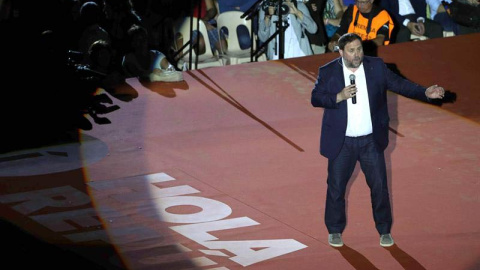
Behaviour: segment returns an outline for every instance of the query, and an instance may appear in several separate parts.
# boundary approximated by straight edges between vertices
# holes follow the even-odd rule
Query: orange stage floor
[[[480,122],[478,74],[480,34],[475,34],[387,46],[379,49],[377,54],[404,76],[422,85],[438,84],[445,87],[456,100],[439,106],[422,103],[390,93],[388,97],[391,120],[390,144],[386,152],[394,219],[392,231],[396,244],[390,248],[380,247],[371,212],[369,191],[358,165],[348,189],[348,223],[344,235],[345,247],[333,248],[328,245],[323,217],[326,188],[326,159],[320,156],[318,149],[322,110],[310,106],[310,95],[319,67],[338,56],[329,54],[184,72],[184,82],[143,84],[135,79],[128,79],[129,86],[118,91],[135,96],[131,101],[113,100],[121,108],[106,115],[113,124],[96,126],[90,131],[83,132],[81,142],[1,154],[0,197],[2,218],[6,221],[3,235],[8,261],[20,266],[30,259],[50,269],[216,269],[281,270],[354,269],[416,269],[455,270],[480,269]]]

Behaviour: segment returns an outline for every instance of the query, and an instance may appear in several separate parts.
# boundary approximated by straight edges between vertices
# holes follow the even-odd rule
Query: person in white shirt
[[[434,38],[439,38],[443,37],[443,27],[438,23],[426,17],[426,4],[425,0],[381,0],[381,6],[388,11],[395,21],[395,26],[393,35],[394,37],[394,43],[398,43],[411,41],[411,34],[419,36],[425,36],[431,39]]]
[[[449,31],[454,32],[455,35],[458,35],[458,26],[449,15],[446,11],[444,6],[441,2],[451,3],[451,0],[426,0],[430,10],[430,18],[442,25],[444,31]]]

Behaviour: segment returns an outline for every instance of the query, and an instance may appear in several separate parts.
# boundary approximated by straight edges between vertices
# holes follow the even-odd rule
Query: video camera
[[[264,0],[262,3],[262,8],[268,15],[268,9],[271,5],[272,6],[275,8],[275,15],[279,16],[278,12],[278,8],[279,2],[278,0]],[[280,9],[281,15],[287,15],[290,11],[290,10],[289,6],[284,2],[286,2],[285,0],[281,0],[281,11]],[[296,0],[291,0],[292,4],[293,2],[296,8],[297,4]]]

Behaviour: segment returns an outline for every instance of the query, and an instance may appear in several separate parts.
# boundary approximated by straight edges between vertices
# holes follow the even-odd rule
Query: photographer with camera
[[[308,9],[302,1],[288,0],[265,0],[259,12],[259,27],[258,34],[259,38],[262,42],[266,42],[281,27],[277,35],[284,35],[283,53],[279,48],[283,47],[279,45],[280,36],[277,36],[268,42],[267,56],[269,60],[280,59],[282,54],[286,58],[299,57],[313,54],[310,43],[305,31],[313,34],[317,32],[317,26],[310,14]],[[280,1],[281,5],[279,6]]]

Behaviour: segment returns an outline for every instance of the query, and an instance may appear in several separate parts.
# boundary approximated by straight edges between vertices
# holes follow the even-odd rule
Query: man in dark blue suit
[[[445,92],[443,88],[436,85],[426,88],[400,77],[387,68],[381,58],[364,56],[361,38],[354,33],[347,33],[339,39],[339,52],[341,56],[320,68],[317,80],[312,91],[311,102],[314,107],[324,107],[320,144],[320,153],[328,159],[328,171],[325,221],[329,234],[329,244],[335,247],[343,246],[343,241],[341,235],[346,225],[345,200],[346,186],[354,170],[357,161],[359,161],[371,191],[372,209],[376,228],[380,235],[380,246],[390,246],[394,244],[390,231],[392,223],[392,219],[384,155],[384,151],[388,144],[389,119],[387,103],[387,90],[412,98],[427,102],[431,99],[443,98]],[[354,83],[350,84],[352,75],[356,77]]]
[[[443,27],[438,23],[427,18],[426,9],[426,0],[381,0],[381,6],[387,10],[394,19],[395,23],[395,26],[393,35],[395,43],[399,43],[409,41],[411,40],[410,36],[413,34],[419,36],[425,36],[429,38],[438,38],[443,37]]]

